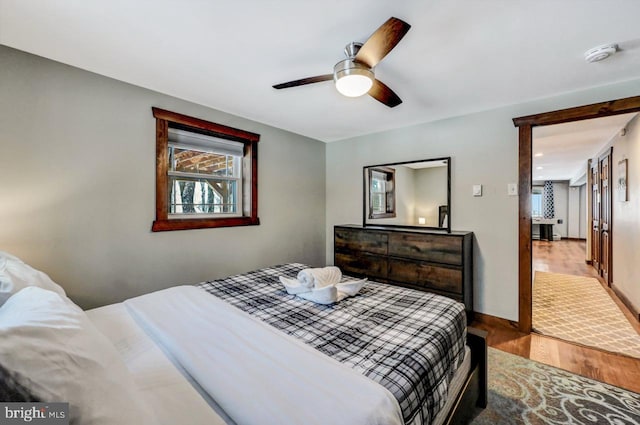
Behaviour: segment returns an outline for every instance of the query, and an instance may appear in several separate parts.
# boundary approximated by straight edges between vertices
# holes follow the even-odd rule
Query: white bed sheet
[[[123,304],[119,303],[86,311],[87,315],[94,324],[114,345],[132,374],[144,401],[155,411],[159,424],[168,425],[184,424],[197,425],[235,424],[222,410],[198,385],[186,372],[165,353],[156,344],[132,318]]]
[[[171,354],[165,351],[148,336],[132,317],[123,303],[118,303],[86,311],[87,315],[94,324],[114,345],[132,374],[135,382],[148,405],[156,412],[160,424],[172,425],[187,422],[194,425],[237,425],[221,408],[180,365]],[[448,416],[444,413],[450,409],[465,381],[470,369],[470,352],[467,346],[464,363],[456,370],[450,386],[450,393],[445,406],[435,419],[434,424],[440,424]]]
[[[397,400],[386,388],[343,364],[323,354],[295,338],[277,330],[264,322],[193,286],[178,286],[127,300],[125,306],[136,322],[150,334],[152,339],[170,351],[180,363],[235,421],[242,424],[271,425],[297,424],[388,425],[402,425],[402,415]]]

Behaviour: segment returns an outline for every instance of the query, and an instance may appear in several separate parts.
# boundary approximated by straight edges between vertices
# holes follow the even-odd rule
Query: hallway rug
[[[586,378],[549,366],[494,349],[489,348],[488,366],[489,370],[489,391],[487,408],[479,412],[471,423],[475,425],[517,425],[521,424],[532,425],[546,424],[557,425],[574,424],[578,425],[597,424],[635,425],[640,424],[640,395],[623,389]]]
[[[596,278],[535,271],[533,290],[532,324],[535,331],[544,335],[550,336],[596,348],[640,358],[640,336],[631,325],[627,319]]]

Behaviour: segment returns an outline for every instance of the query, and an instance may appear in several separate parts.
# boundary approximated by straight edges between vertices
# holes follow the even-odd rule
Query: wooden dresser
[[[473,309],[473,271],[472,258],[473,232],[455,232],[447,233],[443,231],[396,229],[354,225],[334,226],[334,265],[338,266],[345,274],[361,277],[367,277],[372,280],[440,294],[454,299],[465,304],[468,322],[472,319]]]

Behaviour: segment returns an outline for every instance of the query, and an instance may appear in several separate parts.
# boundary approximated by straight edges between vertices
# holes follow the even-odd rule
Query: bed
[[[111,422],[85,420],[81,423],[184,423],[187,417],[190,424],[314,424],[425,424],[464,423],[475,405],[486,404],[486,347],[482,333],[465,327],[464,306],[439,296],[368,282],[358,295],[329,306],[318,305],[287,294],[278,281],[279,276],[295,277],[305,264],[286,264],[190,286],[179,286],[84,312],[72,311],[83,324],[77,328],[93,328],[96,332],[90,345],[100,347],[100,360],[106,380],[117,381],[118,388],[101,392],[121,393],[114,402],[123,404]],[[23,338],[24,332],[4,331],[3,318],[21,308],[20,303],[44,297],[46,307],[58,303],[62,309],[68,308],[69,302],[57,303],[63,295],[32,287],[28,296],[19,291],[0,308],[0,337]],[[0,348],[0,365],[14,371],[14,377],[27,373],[10,350]],[[112,365],[121,361],[126,367],[118,369]],[[71,390],[69,398],[77,396]]]

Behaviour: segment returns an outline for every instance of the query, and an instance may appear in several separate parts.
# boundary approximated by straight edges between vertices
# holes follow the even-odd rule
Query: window
[[[253,225],[259,224],[257,213],[257,145],[259,135],[171,112],[153,108],[153,114],[156,119],[156,218],[152,227],[153,231],[181,230],[188,229]]]
[[[534,186],[532,189],[532,217],[543,217],[543,187],[539,186]]]
[[[176,129],[169,128],[168,145],[169,165],[168,169],[169,189],[169,217],[176,218],[190,214],[197,217],[241,216],[242,184],[242,161],[244,144],[237,142],[224,140]]]
[[[369,168],[369,219],[395,217],[395,170],[391,168]]]

